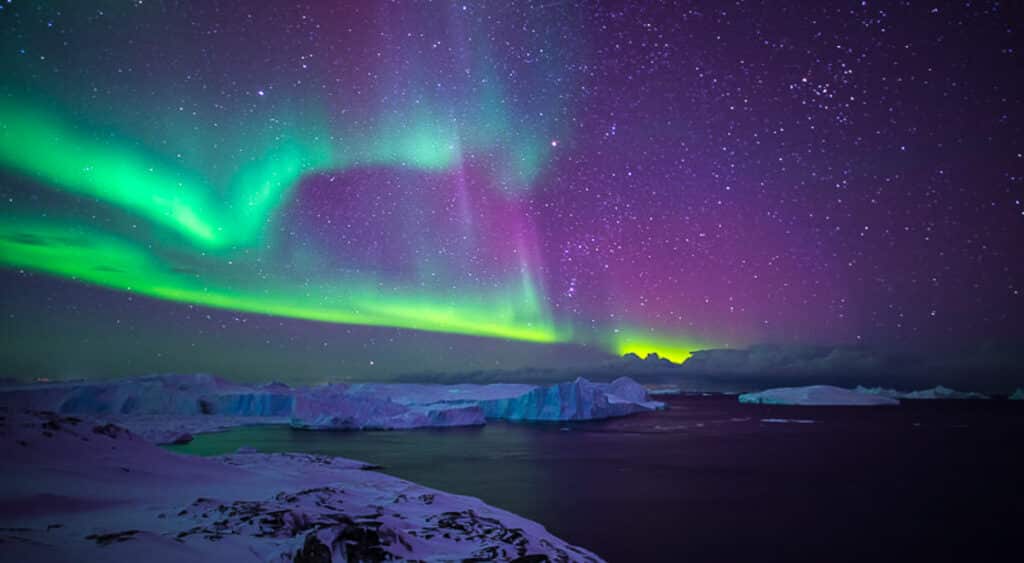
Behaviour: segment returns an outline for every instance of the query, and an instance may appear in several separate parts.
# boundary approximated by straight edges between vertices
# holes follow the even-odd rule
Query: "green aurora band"
[[[82,227],[25,222],[8,222],[0,227],[0,257],[6,265],[39,271],[100,286],[167,300],[237,311],[336,323],[383,326],[541,342],[564,342],[571,335],[567,329],[556,327],[548,318],[530,280],[524,279],[519,287],[492,294],[460,295],[457,304],[449,303],[450,297],[425,293],[408,294],[396,289],[385,289],[370,280],[347,280],[344,285],[309,285],[298,291],[281,282],[248,283],[241,288],[215,285],[162,264],[140,247]]]
[[[463,144],[473,151],[494,150],[501,132],[508,127],[507,118],[494,114],[487,121],[489,134],[469,136],[476,144],[469,144],[441,120],[420,111],[407,120],[415,125],[403,129],[397,121],[372,139],[356,144],[348,153],[328,140],[328,133],[287,135],[261,157],[243,165],[233,178],[226,200],[213,199],[214,187],[193,171],[167,165],[164,159],[124,143],[93,140],[62,119],[32,106],[0,98],[0,164],[62,190],[98,200],[124,209],[169,228],[206,251],[256,243],[268,221],[303,175],[331,171],[342,171],[349,167],[378,165],[405,166],[423,170],[444,170],[459,162]],[[528,185],[539,171],[543,150],[524,148],[507,159],[512,164],[503,175],[518,185]],[[537,139],[533,145],[546,146]]]
[[[401,328],[548,343],[572,341],[572,326],[552,320],[539,284],[528,268],[491,291],[460,291],[456,300],[450,292],[402,289],[365,275],[305,284],[298,290],[286,281],[261,274],[244,248],[258,247],[275,214],[304,175],[362,165],[392,165],[439,172],[457,164],[467,148],[493,151],[508,120],[492,109],[483,133],[466,140],[423,111],[409,120],[416,125],[401,132],[394,126],[362,144],[367,148],[346,152],[328,140],[328,134],[283,137],[260,158],[248,162],[236,173],[224,199],[213,196],[218,192],[202,175],[138,147],[138,143],[96,140],[79,132],[80,128],[32,105],[2,100],[0,104],[0,164],[43,186],[120,209],[174,234],[179,240],[173,245],[200,261],[178,263],[148,245],[55,217],[7,217],[0,226],[0,265],[41,272],[99,286],[172,301],[238,311],[326,322]],[[684,361],[699,344],[630,327],[597,340],[601,346],[616,354],[655,352],[676,362]],[[546,158],[545,149],[522,150],[508,160],[521,164],[504,175],[505,181],[527,185]],[[208,261],[228,258],[234,267],[230,274],[204,275],[218,268]]]
[[[210,195],[217,192],[197,174],[164,164],[164,160],[126,143],[96,141],[78,133],[76,127],[28,105],[1,101],[0,106],[0,164],[39,181],[41,185],[102,202],[138,216],[175,233],[203,255],[211,251],[235,258],[236,270],[254,269],[238,249],[257,244],[274,214],[303,175],[360,165],[385,164],[408,166],[424,170],[443,170],[458,161],[458,144],[425,115],[411,119],[418,124],[403,135],[381,136],[365,145],[371,148],[346,158],[322,136],[286,140],[238,172],[227,201],[222,204]],[[180,273],[189,269],[170,265],[143,246],[89,228],[49,219],[7,217],[0,228],[0,264],[43,272],[109,288],[170,300],[233,310],[329,322],[405,328],[542,342],[566,341],[572,333],[565,327],[556,328],[545,309],[543,297],[533,276],[525,269],[497,291],[459,294],[457,303],[449,296],[427,291],[406,292],[366,277],[304,285],[299,292],[284,281],[237,272],[232,275],[247,282],[213,284],[207,277]]]

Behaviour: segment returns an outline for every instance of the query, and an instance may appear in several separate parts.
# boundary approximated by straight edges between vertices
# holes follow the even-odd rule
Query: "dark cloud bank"
[[[483,383],[517,381],[541,383],[566,380],[581,376],[599,381],[625,375],[646,383],[675,384],[686,390],[737,391],[785,385],[829,384],[838,385],[878,385],[908,390],[944,385],[959,389],[998,393],[1007,393],[1024,384],[1024,356],[1018,348],[1007,346],[990,346],[959,353],[937,352],[933,354],[884,352],[863,347],[839,347],[760,345],[744,349],[718,349],[698,351],[683,364],[676,364],[652,354],[645,358],[630,355],[599,366],[584,368],[495,370],[450,373],[428,372],[394,375],[394,381],[437,382],[441,383],[472,382]]]

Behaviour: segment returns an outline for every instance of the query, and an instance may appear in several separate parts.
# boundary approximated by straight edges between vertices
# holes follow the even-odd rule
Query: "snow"
[[[776,388],[758,392],[741,394],[738,399],[741,403],[758,404],[793,405],[811,406],[815,405],[826,406],[867,406],[898,405],[900,401],[891,398],[828,385],[814,385],[801,387]]]
[[[815,386],[774,389],[757,393],[749,393],[740,396],[740,401],[746,403],[817,405],[887,405],[898,404],[900,399],[918,399],[922,400],[943,399],[988,399],[988,396],[980,393],[954,390],[940,385],[930,389],[907,392],[879,387],[870,388],[859,386],[851,390],[832,386],[819,385]]]
[[[193,416],[171,415],[102,415],[104,420],[130,430],[136,435],[147,441],[157,444],[188,443],[194,435],[202,433],[218,432],[241,426],[289,424],[289,417],[229,416],[209,416],[197,415]]]
[[[443,403],[424,405],[408,402],[397,401],[387,395],[353,394],[344,386],[330,385],[302,390],[296,393],[295,409],[292,413],[291,424],[296,428],[357,430],[362,429],[397,429],[436,426],[459,426],[484,424],[485,420],[481,409],[477,405],[465,403]]]
[[[485,425],[487,418],[521,421],[557,421],[601,419],[663,408],[663,403],[651,401],[645,388],[625,376],[610,383],[593,383],[584,378],[546,387],[525,384],[455,385],[395,384],[330,384],[308,387],[291,387],[284,384],[240,385],[207,375],[159,375],[109,382],[78,382],[62,384],[30,385],[0,389],[0,406],[57,412],[66,414],[103,415],[149,439],[162,443],[186,440],[191,433],[220,430],[244,424],[290,424],[296,428],[354,430]]]
[[[578,378],[574,381],[545,387],[536,387],[525,393],[511,397],[477,401],[487,418],[517,421],[556,421],[601,419],[655,410],[664,407],[663,403],[647,400],[646,390],[634,381],[627,378],[620,378],[609,384],[595,384],[584,378]]]
[[[898,399],[990,399],[987,395],[975,392],[964,392],[948,388],[940,385],[930,389],[907,392],[879,387],[870,388],[859,386],[854,390],[858,392],[882,396]]]
[[[653,386],[648,388],[648,394],[652,396],[671,395],[678,395],[682,394],[682,389],[676,386]]]
[[[1024,388],[1018,388],[1009,398],[1012,400],[1024,400]]]
[[[815,424],[817,421],[810,419],[798,419],[776,418],[767,418],[759,420],[764,423],[788,424],[786,423],[803,424]]]
[[[477,499],[445,493],[373,471],[363,462],[317,455],[240,453],[208,458],[179,455],[161,449],[126,430],[96,417],[71,417],[57,414],[9,410],[0,420],[0,518],[4,561],[89,561],[112,562],[144,560],[150,563],[205,560],[234,561],[299,561],[512,559],[525,556],[571,561],[601,561],[596,555],[552,536],[541,525],[486,504]]]

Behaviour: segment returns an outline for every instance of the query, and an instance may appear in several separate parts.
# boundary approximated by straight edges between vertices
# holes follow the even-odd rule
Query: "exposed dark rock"
[[[358,525],[345,527],[333,542],[335,546],[343,546],[347,561],[374,562],[385,561],[390,556],[385,550],[379,530],[380,523],[373,522],[377,526]]]
[[[92,540],[102,546],[110,545],[111,543],[127,541],[133,539],[136,534],[140,533],[139,530],[126,530],[128,531],[117,532],[106,534],[93,534],[88,536],[84,539]]]
[[[296,563],[331,563],[332,559],[330,548],[321,541],[320,541],[315,532],[310,532],[306,537],[303,547],[297,552],[293,560]]]
[[[179,435],[174,438],[170,443],[176,445],[180,445],[190,443],[194,438],[192,434],[186,432]]]
[[[107,436],[116,439],[122,435],[127,434],[126,430],[116,425],[107,423],[109,424],[95,426],[93,429],[94,433]]]

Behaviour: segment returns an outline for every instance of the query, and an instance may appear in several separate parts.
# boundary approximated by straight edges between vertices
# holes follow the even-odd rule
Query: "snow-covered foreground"
[[[190,457],[167,452],[124,429],[93,418],[8,410],[0,419],[0,533],[0,559],[7,561],[280,561],[313,562],[397,559],[436,560],[504,560],[601,561],[596,555],[554,537],[540,525],[468,497],[449,494],[368,470],[362,462],[313,455],[248,453],[209,458]]]
[[[444,493],[368,470],[361,462],[311,455],[242,453],[214,458],[187,457],[160,450],[154,443],[186,442],[196,433],[215,431],[246,424],[285,424],[308,429],[390,429],[484,424],[488,418],[522,421],[590,420],[663,408],[639,384],[625,377],[603,385],[582,379],[546,387],[512,384],[485,385],[341,384],[294,388],[283,384],[241,385],[205,375],[151,376],[112,382],[86,382],[15,386],[0,389],[0,559],[15,561],[146,561],[239,560],[314,562],[397,559],[448,560],[600,561],[595,555],[553,537],[538,524],[470,498]]]
[[[157,443],[187,441],[192,434],[246,424],[289,423],[297,428],[322,429],[403,429],[425,427],[479,425],[490,419],[521,421],[592,420],[660,409],[664,404],[649,399],[646,389],[629,378],[620,378],[610,383],[593,383],[583,378],[546,387],[525,384],[459,385],[387,384],[332,384],[308,387],[291,387],[284,384],[240,385],[207,375],[150,376],[111,382],[85,382],[19,386],[0,389],[0,405],[13,409],[25,408],[80,415],[101,415]]]
[[[899,401],[893,398],[827,385],[812,385],[814,386],[779,388],[751,393],[741,394],[738,399],[741,403],[757,404],[841,406],[871,406],[898,405]]]

